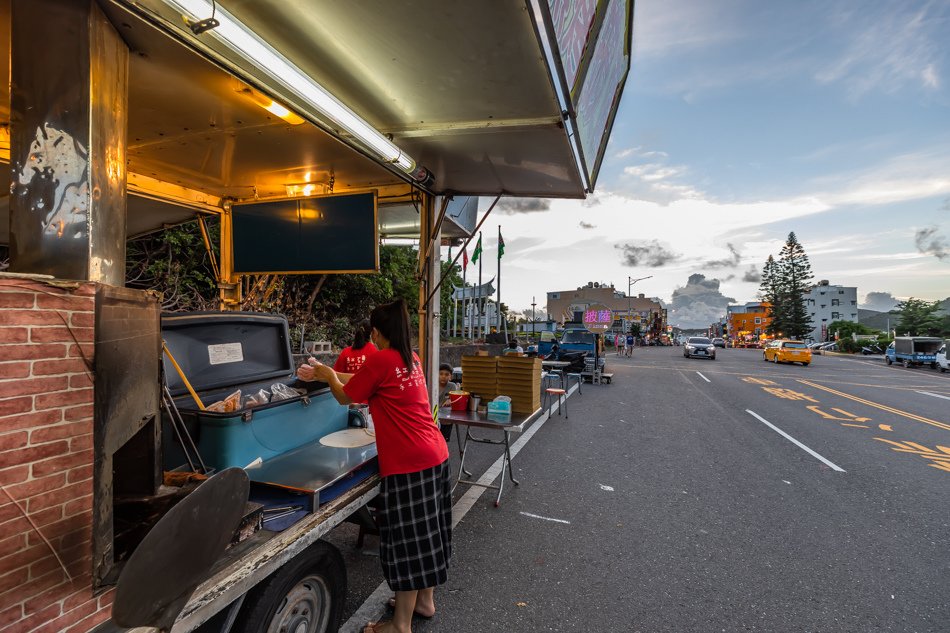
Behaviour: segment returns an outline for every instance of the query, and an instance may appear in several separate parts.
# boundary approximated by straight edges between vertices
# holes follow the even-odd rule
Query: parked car
[[[941,373],[947,372],[950,367],[950,360],[948,360],[948,346],[946,343],[936,352],[936,362]]]
[[[712,344],[716,347],[721,348],[725,348],[726,346],[725,339],[718,337],[712,339]]]
[[[763,360],[775,363],[785,362],[792,363],[800,363],[804,366],[808,366],[812,358],[812,351],[806,346],[804,342],[791,340],[774,340],[769,343],[763,351]]]
[[[705,337],[689,337],[684,346],[684,357],[688,358],[695,357],[708,358],[715,361],[716,352],[716,348],[710,339]]]

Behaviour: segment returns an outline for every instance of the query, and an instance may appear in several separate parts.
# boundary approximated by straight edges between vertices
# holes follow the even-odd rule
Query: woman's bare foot
[[[403,633],[396,628],[392,621],[381,621],[379,622],[371,622],[366,625],[363,630],[363,633]]]

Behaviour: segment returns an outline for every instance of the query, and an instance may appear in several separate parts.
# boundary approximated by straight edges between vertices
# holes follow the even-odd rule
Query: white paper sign
[[[239,362],[244,361],[242,345],[239,341],[235,343],[231,343],[212,345],[208,345],[209,361],[211,365],[215,365]]]

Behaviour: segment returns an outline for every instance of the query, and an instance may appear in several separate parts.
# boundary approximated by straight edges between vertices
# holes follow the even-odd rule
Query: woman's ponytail
[[[390,347],[399,353],[407,369],[412,370],[413,366],[413,355],[412,351],[408,309],[405,300],[400,298],[390,303],[377,306],[370,315],[370,321],[371,327],[375,328],[389,341]]]

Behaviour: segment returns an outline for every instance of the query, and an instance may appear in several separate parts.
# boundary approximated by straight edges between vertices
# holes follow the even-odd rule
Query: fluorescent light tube
[[[414,178],[419,179],[421,174],[428,176],[428,171],[416,169],[415,161],[403,152],[387,138],[338,100],[331,94],[283,56],[251,30],[219,5],[214,7],[209,0],[164,0],[167,4],[184,13],[186,18],[198,20],[210,17],[213,12],[220,25],[207,32],[242,56],[246,60],[313,106],[336,125],[358,139],[382,159],[395,165]]]

